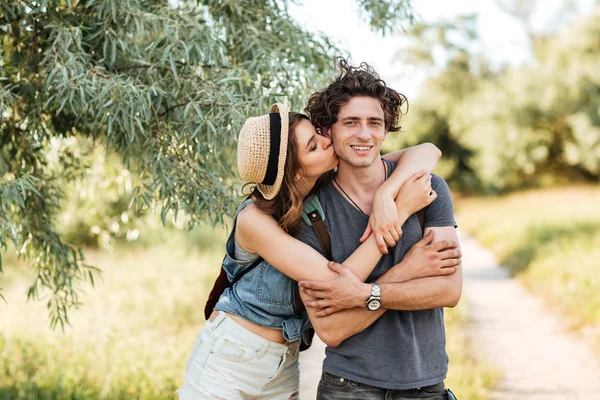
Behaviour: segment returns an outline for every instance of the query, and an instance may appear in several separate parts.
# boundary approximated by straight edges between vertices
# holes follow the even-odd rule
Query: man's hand
[[[394,269],[401,268],[402,281],[434,276],[450,275],[456,272],[461,261],[462,254],[458,248],[458,244],[454,241],[444,240],[432,244],[434,237],[433,231],[429,231],[424,237],[411,248],[400,263],[395,265]]]
[[[363,283],[350,269],[338,263],[333,262],[329,262],[330,269],[338,273],[339,277],[333,280],[327,282],[315,281],[299,281],[300,290],[311,296],[318,299],[314,300],[307,300],[305,303],[306,307],[321,309],[315,313],[315,317],[325,317],[339,311],[346,309],[358,307],[364,307],[365,302],[371,293],[371,285]]]

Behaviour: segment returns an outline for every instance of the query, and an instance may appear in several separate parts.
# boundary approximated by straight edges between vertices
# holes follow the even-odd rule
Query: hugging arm
[[[284,274],[297,281],[307,279],[322,281],[333,279],[338,275],[327,267],[328,260],[313,248],[289,235],[280,227],[275,219],[259,210],[255,205],[249,205],[238,216],[235,231],[235,238],[239,245],[246,250],[258,254]],[[347,267],[351,269],[354,274],[361,279],[366,279],[379,260],[381,256],[374,239],[370,238],[357,249],[345,262]]]
[[[451,275],[458,271],[462,256],[457,242],[446,240],[434,242],[434,235],[433,230],[429,230],[427,234],[409,250],[400,263],[393,267],[394,272],[393,279],[394,284],[421,278]],[[363,283],[347,268],[340,264],[330,262],[330,268],[341,275],[334,280],[325,282],[307,281],[300,282],[300,289],[315,299],[305,301],[307,307],[316,308],[315,317],[324,317],[346,309],[359,308],[365,307],[365,300],[370,296],[372,285]]]
[[[283,230],[272,217],[262,212],[255,205],[250,205],[238,214],[235,230],[235,238],[238,244],[244,249],[258,254],[276,268],[296,281],[310,279],[324,282],[333,279],[338,275],[327,267],[328,260],[312,248],[287,234]],[[438,154],[431,149],[419,146],[404,150],[395,172],[395,184],[403,185],[408,179],[410,184],[405,186],[401,196],[406,200],[395,212],[400,215],[402,225],[412,213],[428,204],[432,199],[424,196],[422,183],[411,177],[414,173],[429,167],[437,162]],[[363,281],[367,278],[381,257],[381,253],[378,248],[374,237],[370,237],[343,263]]]
[[[322,318],[314,316],[318,309],[307,307],[313,326],[323,341],[330,346],[336,347],[344,340],[364,330],[378,319],[387,309],[400,310],[420,310],[441,307],[454,307],[460,298],[462,287],[462,273],[460,264],[451,267],[450,274],[415,279],[406,281],[405,260],[396,265],[377,280],[381,287],[382,308],[377,311],[368,311],[364,306],[364,302],[370,293],[364,291],[364,286],[356,285],[354,287],[358,297],[357,307],[341,311]],[[430,231],[435,232],[433,242],[445,247],[452,241],[459,243],[454,226],[443,227],[427,228],[426,233]],[[310,291],[302,290],[301,295],[304,302],[317,300],[309,295]]]
[[[370,214],[369,223],[359,242],[364,242],[372,232],[381,252],[387,254],[387,248],[395,245],[402,233],[401,226],[406,217],[398,215],[398,208],[394,201],[397,197],[403,184],[415,169],[411,169],[410,165],[420,165],[425,173],[430,174],[441,156],[441,151],[434,145],[428,142],[389,154],[382,157],[397,163],[397,167],[389,178],[378,188],[373,200],[373,208]],[[431,201],[436,197],[433,192],[433,197]],[[425,178],[429,180],[429,175]]]
[[[442,155],[441,151],[432,143],[423,143],[418,145],[383,155],[382,158],[398,163],[400,168],[405,161],[409,165],[413,163],[418,163],[422,165],[421,169],[430,172],[434,169],[438,161]],[[390,190],[394,199],[397,195],[399,189],[404,181],[411,175],[417,171],[401,168],[397,169],[392,175],[379,189]]]

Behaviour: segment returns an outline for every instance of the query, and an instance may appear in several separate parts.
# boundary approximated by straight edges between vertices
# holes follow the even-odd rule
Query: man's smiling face
[[[331,135],[335,151],[341,161],[345,162],[355,167],[367,167],[371,165],[380,153],[381,145],[387,134],[384,122],[384,112],[378,99],[367,97],[353,97],[344,105],[339,110],[336,123],[331,128]]]

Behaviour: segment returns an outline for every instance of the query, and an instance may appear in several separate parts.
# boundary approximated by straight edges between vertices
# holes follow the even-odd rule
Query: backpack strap
[[[304,201],[302,218],[307,225],[312,226],[315,231],[320,244],[323,251],[328,260],[332,260],[331,251],[331,245],[330,236],[324,223],[325,219],[325,214],[317,196],[315,195],[311,195]]]
[[[216,305],[221,295],[225,290],[226,288],[231,287],[242,277],[253,269],[264,260],[260,257],[251,264],[251,265],[233,279],[233,281],[229,281],[227,274],[224,268],[222,266],[218,276],[214,283],[205,305],[204,311],[205,319],[208,320]]]
[[[310,226],[314,229],[322,249],[327,259],[332,261],[331,242],[329,233],[324,222],[325,216],[323,209],[316,195],[311,195],[305,200],[302,218],[306,224]],[[306,309],[301,299],[297,283],[294,286],[293,301],[294,311],[298,314],[306,310]]]
[[[312,226],[312,221],[309,216],[314,212],[318,213],[322,221],[325,221],[325,214],[317,196],[313,194],[306,198],[303,204],[303,211],[302,218],[308,226]]]
[[[230,287],[231,287],[245,275],[252,270],[264,260],[263,258],[259,256],[251,265],[235,277],[234,278],[230,283]]]
[[[328,260],[332,260],[331,245],[330,235],[329,234],[323,220],[318,212],[314,211],[308,215],[308,217],[316,234],[322,249],[325,255]]]

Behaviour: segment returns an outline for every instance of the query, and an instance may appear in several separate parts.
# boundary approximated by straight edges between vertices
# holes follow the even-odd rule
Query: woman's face
[[[338,163],[338,158],[334,151],[331,140],[327,137],[318,134],[310,121],[306,120],[301,120],[298,124],[295,129],[298,151],[298,155],[300,162],[304,165],[304,169],[300,171],[300,175],[305,178],[317,178],[324,173],[333,169]]]

